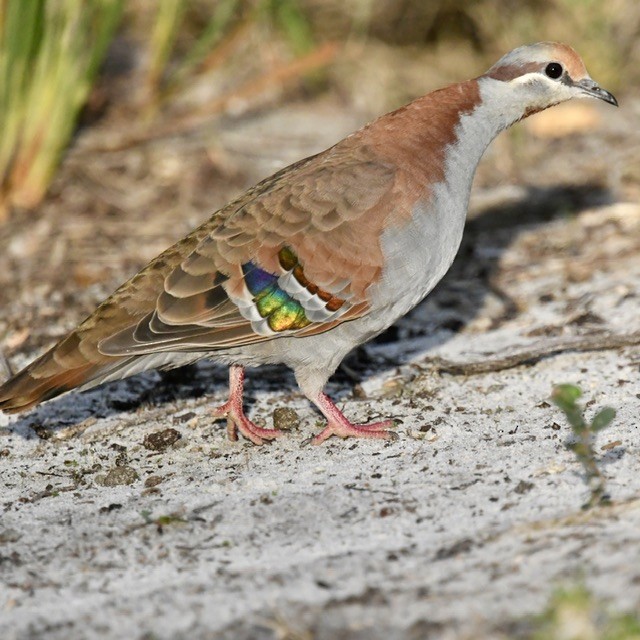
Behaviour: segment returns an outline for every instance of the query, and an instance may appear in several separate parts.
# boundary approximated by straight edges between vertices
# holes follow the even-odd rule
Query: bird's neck
[[[454,127],[455,139],[443,149],[443,158],[446,169],[445,175],[454,179],[459,189],[464,185],[470,189],[474,174],[483,154],[489,145],[498,134],[522,118],[521,105],[510,104],[509,97],[504,90],[504,83],[487,78],[482,78],[462,84],[475,86],[477,97],[473,104],[462,104],[463,108],[457,111],[458,118]]]
[[[469,188],[476,168],[486,148],[499,133],[523,116],[517,108],[510,105],[501,82],[488,78],[483,77],[446,87],[422,97],[373,123],[368,129],[370,136],[382,157],[399,167],[427,188],[447,180],[447,176],[456,174],[456,184],[460,187],[468,182]]]
[[[389,299],[394,300],[394,314],[398,316],[410,309],[429,292],[450,266],[458,249],[463,231],[474,172],[484,151],[496,135],[510,124],[498,112],[490,92],[488,102],[483,80],[472,80],[434,92],[380,119],[371,125],[366,143],[373,144],[383,159],[397,168],[396,179],[398,199],[386,220],[380,243],[387,262],[382,278],[373,290],[372,297],[386,304]]]
[[[458,120],[455,126],[455,141],[445,148],[445,159],[448,164],[455,163],[470,170],[469,180],[472,180],[476,168],[485,150],[497,135],[524,117],[522,104],[513,100],[513,95],[505,83],[486,77],[476,79],[453,87],[474,87],[476,99],[473,104],[463,103],[458,111]]]

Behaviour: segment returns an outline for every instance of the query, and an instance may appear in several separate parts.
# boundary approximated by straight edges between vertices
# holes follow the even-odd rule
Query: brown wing
[[[97,348],[106,355],[129,355],[163,351],[218,349],[241,346],[283,335],[307,335],[324,331],[343,321],[362,315],[368,307],[365,289],[380,276],[382,258],[379,242],[386,215],[393,211],[392,197],[395,171],[390,167],[370,160],[365,147],[345,158],[335,148],[306,163],[280,173],[246,194],[232,213],[222,212],[207,225],[207,232],[195,249],[167,275],[155,304],[138,322],[102,339]]]
[[[282,170],[215,214],[209,221],[162,254],[105,300],[91,316],[57,345],[0,387],[0,409],[17,412],[70,389],[124,376],[141,369],[132,363],[135,356],[162,351],[190,351],[240,346],[287,333],[310,335],[367,312],[366,288],[378,278],[383,264],[379,236],[392,212],[397,189],[394,167],[374,160],[366,146],[344,149],[341,144]],[[277,277],[279,292],[259,286],[262,275]]]

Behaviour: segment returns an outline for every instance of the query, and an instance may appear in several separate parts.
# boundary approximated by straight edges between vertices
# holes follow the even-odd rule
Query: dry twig
[[[336,43],[326,43],[308,54],[289,63],[269,70],[258,78],[251,79],[227,94],[216,98],[201,106],[193,112],[165,123],[157,123],[141,131],[136,127],[112,140],[85,147],[78,151],[79,155],[97,152],[108,152],[121,151],[140,144],[163,138],[185,134],[202,125],[214,116],[224,113],[234,104],[254,100],[272,88],[281,88],[314,70],[330,64],[336,57],[340,46]]]
[[[522,365],[531,365],[545,358],[567,352],[587,352],[613,349],[640,344],[640,331],[624,335],[604,334],[587,335],[548,341],[540,345],[520,350],[505,356],[472,362],[455,362],[439,357],[428,359],[425,363],[435,368],[438,372],[456,375],[475,375],[500,371]]]

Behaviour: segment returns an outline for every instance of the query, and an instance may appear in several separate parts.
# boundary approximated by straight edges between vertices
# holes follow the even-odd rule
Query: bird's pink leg
[[[361,425],[357,425],[350,422],[328,396],[321,392],[316,396],[311,399],[320,410],[329,423],[325,429],[312,439],[312,444],[317,445],[323,442],[332,435],[336,435],[343,438],[350,437],[355,437],[375,439],[383,439],[390,440],[397,439],[397,434],[388,430],[394,426],[394,420],[389,420]]]
[[[256,445],[261,445],[265,439],[270,440],[282,435],[280,431],[273,429],[268,429],[260,427],[248,419],[244,413],[243,406],[243,390],[245,374],[244,366],[239,365],[231,365],[229,373],[229,398],[226,403],[212,410],[215,417],[219,418],[227,417],[227,431],[229,439],[233,441],[238,440],[237,431]]]

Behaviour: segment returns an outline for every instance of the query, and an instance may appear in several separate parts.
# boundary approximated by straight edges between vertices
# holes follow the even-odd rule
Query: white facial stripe
[[[508,83],[512,86],[517,85],[524,85],[538,83],[544,83],[551,89],[557,85],[562,83],[558,80],[551,79],[543,73],[537,72],[530,72],[515,78]]]

